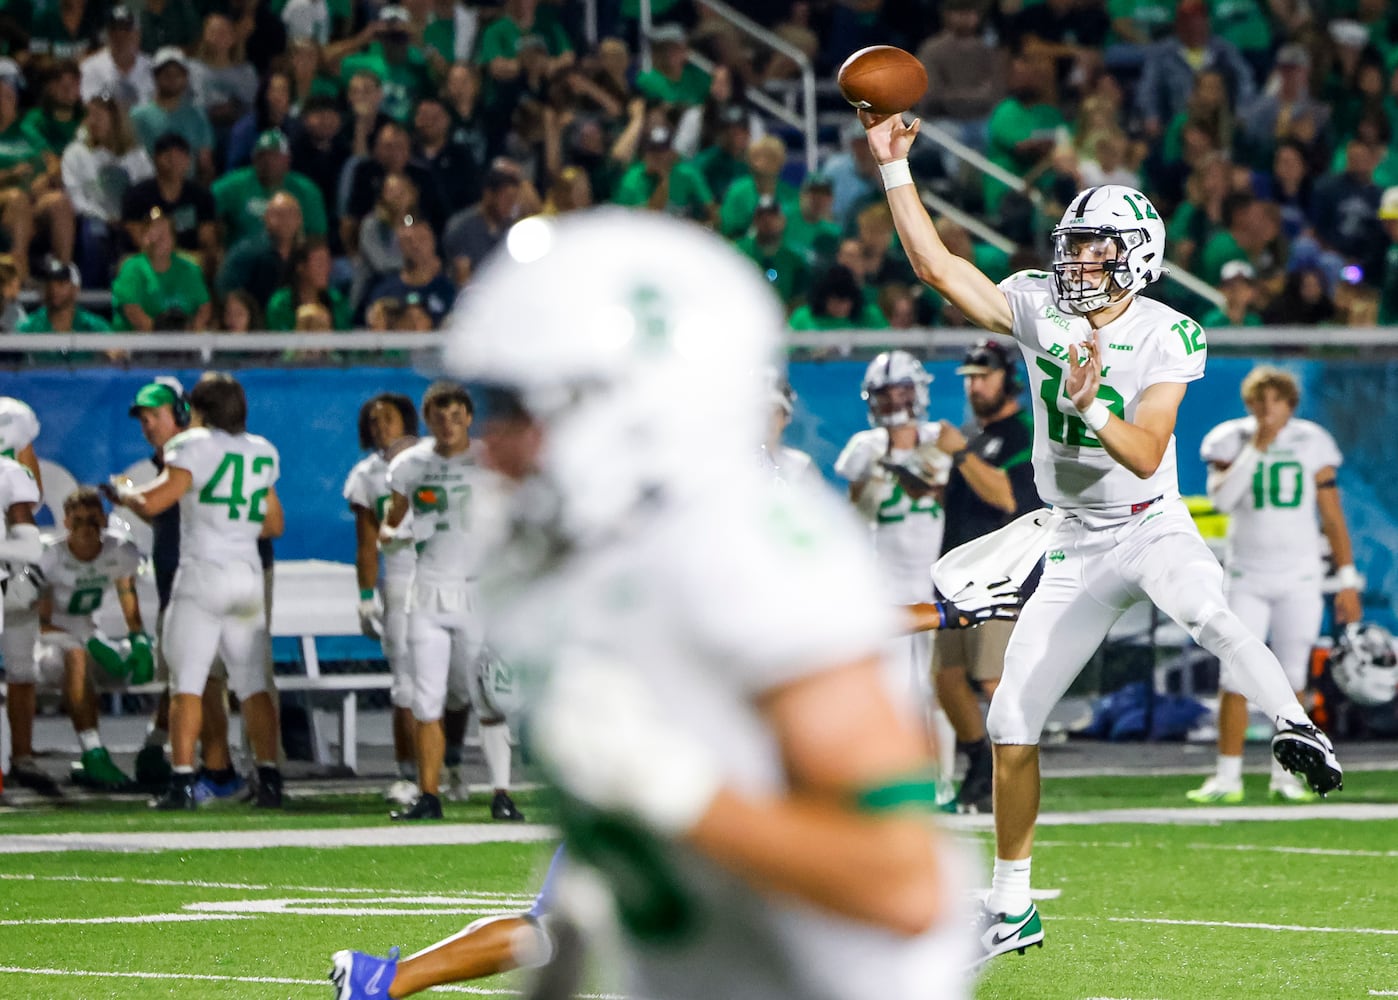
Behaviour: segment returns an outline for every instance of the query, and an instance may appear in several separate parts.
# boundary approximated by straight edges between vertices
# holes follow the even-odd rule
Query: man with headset
[[[228,715],[222,666],[218,663],[204,694],[201,738],[204,766],[194,787],[197,801],[230,797],[243,791],[244,783],[233,765],[228,742]],[[164,468],[164,446],[190,424],[190,409],[180,381],[162,375],[140,389],[127,412],[140,422],[142,434],[154,450],[151,459],[157,474]],[[160,633],[180,558],[180,513],[178,504],[148,519],[152,530],[151,556],[159,601]],[[161,791],[170,784],[171,769],[163,748],[168,740],[169,690],[162,693],[149,726],[146,742],[136,759],[135,776],[137,783],[148,790]],[[270,539],[259,541],[259,550],[268,584],[268,614],[270,619],[270,571],[273,557]],[[157,662],[157,679],[167,682],[170,672],[162,649]],[[115,490],[103,490],[112,503],[120,503]],[[270,648],[266,657],[270,674]]]
[[[945,522],[941,554],[1002,527],[1019,516],[1043,506],[1034,486],[1032,466],[1032,418],[1018,402],[1022,388],[1011,352],[1000,342],[986,337],[972,346],[956,373],[963,376],[966,396],[979,430],[971,439],[944,420],[935,444],[952,458],[952,467],[942,500]],[[1000,678],[1013,621],[996,620],[975,629],[935,632],[932,660],[933,681],[937,698],[957,735],[957,749],[968,757],[968,769],[955,802],[960,812],[990,812],[992,777],[991,749],[977,692],[988,701]]]

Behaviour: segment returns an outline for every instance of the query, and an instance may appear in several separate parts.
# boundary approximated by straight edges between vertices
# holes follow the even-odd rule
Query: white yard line
[[[253,919],[251,914],[205,913],[169,913],[128,916],[115,916],[91,918],[45,918],[0,920],[0,926],[65,925],[139,924],[202,922],[212,920],[236,920]]]
[[[0,837],[0,855],[60,851],[130,852],[284,848],[312,848],[473,845],[489,843],[529,843],[558,839],[557,829],[543,825],[442,824],[321,829],[287,829],[203,832],[16,834]]]
[[[1187,846],[1191,850],[1212,850],[1238,852],[1248,852],[1366,858],[1398,858],[1398,850],[1380,851],[1376,850],[1324,848],[1270,845],[1192,843]],[[1036,838],[1034,846],[1052,848],[1078,848],[1099,849],[1103,848],[1146,849],[1173,846],[1161,843],[1041,840]]]
[[[1156,925],[1189,926],[1277,931],[1286,932],[1351,934],[1386,936],[1398,936],[1398,928],[1356,928],[1247,922],[1193,920],[1164,918],[1073,916],[1055,916],[1054,920],[1104,921],[1115,923],[1135,923]]]
[[[1398,803],[1352,804],[1335,802],[1306,805],[1161,807],[1071,812],[1048,812],[1040,815],[1037,825],[1041,827],[1115,824],[1156,825],[1215,825],[1236,822],[1260,821],[1335,820],[1369,821],[1398,819]],[[994,820],[992,815],[946,815],[939,818],[951,829],[974,831],[993,829]]]
[[[179,880],[71,875],[39,875],[23,873],[0,873],[0,881],[41,881],[146,885],[150,886],[251,891],[289,891],[332,894],[374,894],[392,897],[397,896],[415,898],[431,894],[441,896],[436,890],[411,890],[396,888],[330,887],[213,882],[198,880]],[[447,897],[458,901],[483,899],[494,904],[521,903],[528,907],[536,897],[528,894],[472,890],[469,894]]]

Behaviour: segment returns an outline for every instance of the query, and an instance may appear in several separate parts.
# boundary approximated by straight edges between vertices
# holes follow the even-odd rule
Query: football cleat
[[[390,819],[396,821],[417,821],[435,819],[443,819],[443,813],[440,800],[436,795],[424,792],[409,809],[390,812]]]
[[[332,957],[333,966],[329,977],[336,989],[335,1000],[372,1000],[377,997],[386,1000],[395,975],[399,952],[398,947],[393,947],[387,957],[377,957],[359,951],[341,950]]]
[[[398,779],[391,784],[385,794],[385,801],[404,806],[411,806],[421,794],[419,787],[414,782],[404,779]]]
[[[279,809],[283,807],[283,781],[281,773],[277,768],[269,767],[258,767],[257,772],[256,790],[253,806],[260,809]]]
[[[1221,781],[1216,775],[1206,780],[1201,787],[1185,792],[1187,799],[1192,802],[1204,804],[1210,803],[1237,804],[1243,802],[1245,797],[1244,789],[1241,783],[1235,785]]]
[[[1044,933],[1036,905],[1031,902],[1029,909],[1014,917],[1001,913],[993,913],[983,908],[977,918],[973,932],[977,940],[978,955],[971,963],[970,968],[976,968],[992,958],[1013,951],[1023,955],[1028,947],[1037,945],[1042,948]]]
[[[171,781],[172,770],[161,746],[149,745],[144,747],[138,752],[135,762],[135,776],[137,784],[144,790],[156,794],[162,793]]]
[[[1293,776],[1287,775],[1285,779],[1274,778],[1269,787],[1269,799],[1280,802],[1304,804],[1318,801],[1319,796],[1304,786]]]
[[[496,790],[491,803],[491,815],[493,820],[502,821],[522,822],[526,819],[518,809],[509,794],[502,790]]]
[[[116,766],[106,748],[99,746],[83,752],[80,761],[76,763],[71,772],[72,781],[81,787],[102,791],[118,792],[129,791],[135,787],[135,783]]]
[[[1303,777],[1312,791],[1324,798],[1329,792],[1343,789],[1343,771],[1335,755],[1331,742],[1325,734],[1312,724],[1283,722],[1272,740],[1272,751],[1275,758],[1288,772]]]
[[[447,786],[444,797],[450,801],[457,802],[467,802],[470,794],[466,764],[457,764],[447,767]]]
[[[17,759],[12,760],[7,780],[17,786],[25,788],[47,797],[61,797],[62,792],[56,781],[40,768],[31,758]]]
[[[163,795],[151,801],[151,807],[160,811],[175,811],[196,810],[198,806],[193,793],[193,782],[186,782],[173,781]]]
[[[211,772],[204,768],[200,773],[194,785],[194,797],[200,805],[215,799],[224,799],[236,796],[245,788],[245,780],[234,770],[230,769],[232,777],[225,781],[218,781]]]

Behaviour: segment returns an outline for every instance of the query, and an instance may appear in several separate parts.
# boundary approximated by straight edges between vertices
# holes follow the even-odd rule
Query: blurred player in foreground
[[[22,567],[38,563],[42,555],[41,537],[34,523],[34,511],[40,500],[39,486],[31,471],[14,459],[0,455],[0,510],[4,516],[4,535],[0,539],[0,578],[5,581],[7,590],[15,584],[15,566]],[[35,689],[33,685],[20,685],[20,690],[11,689],[6,707],[7,718],[11,728],[12,749],[21,750],[21,736],[26,745],[35,713]],[[20,784],[25,784],[13,769],[17,755],[12,761],[12,774]],[[39,790],[50,791],[47,782]],[[0,631],[5,627],[0,617]]]
[[[991,892],[979,925],[980,961],[1043,942],[1043,927],[1030,894],[1030,860],[1040,794],[1038,741],[1050,711],[1126,608],[1149,599],[1224,663],[1239,688],[1276,722],[1273,755],[1320,794],[1342,787],[1342,772],[1328,738],[1310,722],[1275,657],[1226,604],[1221,570],[1179,498],[1173,430],[1187,384],[1203,376],[1207,350],[1203,328],[1162,303],[1137,295],[1165,271],[1165,227],[1146,195],[1114,184],[1090,188],[1074,197],[1055,232],[1052,272],[1021,271],[997,285],[968,261],[950,252],[938,235],[911,180],[907,158],[920,123],[860,112],[903,246],[918,276],[963,312],[974,325],[1018,339],[1030,375],[1034,412],[1034,479],[1040,496],[1063,515],[1044,539],[1049,550],[1042,580],[1024,608],[1007,648],[1003,677],[988,713],[987,728],[993,744],[996,859]]]
[[[1229,513],[1228,600],[1231,608],[1258,638],[1268,642],[1298,695],[1304,690],[1312,651],[1323,620],[1321,532],[1325,533],[1336,567],[1335,619],[1338,626],[1360,621],[1359,581],[1335,475],[1343,459],[1331,435],[1316,423],[1293,417],[1301,395],[1295,377],[1280,369],[1261,365],[1245,377],[1240,392],[1250,416],[1223,422],[1208,433],[1201,446],[1201,458],[1209,465],[1208,492],[1218,510]],[[1192,802],[1243,802],[1242,762],[1247,726],[1247,700],[1226,667],[1221,676],[1217,773],[1187,795]],[[1269,797],[1288,802],[1313,801],[1317,796],[1274,760],[1269,785]]]

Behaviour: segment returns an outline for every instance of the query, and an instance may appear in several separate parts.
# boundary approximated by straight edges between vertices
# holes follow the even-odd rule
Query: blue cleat
[[[234,772],[232,778],[223,782],[216,781],[208,770],[202,770],[193,787],[193,792],[196,803],[203,804],[215,799],[226,799],[237,795],[245,789],[246,784],[242,776]]]
[[[329,977],[336,989],[335,1000],[387,1000],[390,988],[395,976],[399,953],[399,947],[393,947],[387,957],[377,957],[359,951],[343,950],[334,954],[332,958],[333,966]]]

